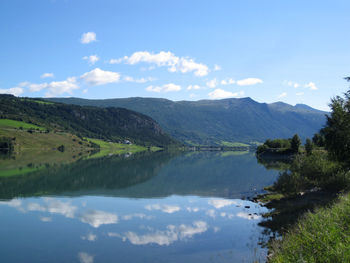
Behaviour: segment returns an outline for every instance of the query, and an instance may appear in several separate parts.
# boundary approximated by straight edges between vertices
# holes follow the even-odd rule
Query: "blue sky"
[[[136,1],[38,0],[32,1],[6,0],[0,2],[0,35],[0,93],[12,93],[20,96],[41,97],[55,96],[59,97],[108,98],[117,98],[138,96],[147,97],[160,97],[176,100],[218,99],[229,97],[250,97],[260,102],[284,101],[291,104],[304,103],[319,109],[326,109],[331,97],[343,93],[349,88],[343,78],[350,75],[350,37],[348,33],[350,1],[289,1],[281,0],[203,1],[190,0],[164,1]]]

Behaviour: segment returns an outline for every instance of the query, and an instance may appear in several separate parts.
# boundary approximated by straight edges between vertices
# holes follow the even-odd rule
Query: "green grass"
[[[45,130],[45,128],[32,124],[27,123],[25,122],[13,120],[7,119],[0,119],[0,129],[1,127],[14,128],[18,128],[23,127],[21,128],[29,130],[30,129]]]
[[[162,148],[155,146],[151,146],[150,149],[151,152],[155,152],[163,150]]]
[[[221,141],[221,143],[219,143],[223,146],[232,147],[248,147],[249,145],[244,143],[236,142]]]
[[[96,144],[100,146],[100,151],[93,155],[89,156],[89,158],[98,158],[112,154],[118,154],[135,153],[145,151],[147,150],[147,147],[145,147],[133,144],[130,145],[112,142],[108,142],[98,139],[85,138],[87,139],[87,140]],[[153,151],[157,151],[161,149],[162,148],[156,147],[151,147],[150,150]]]
[[[33,167],[17,168],[9,170],[0,171],[0,177],[5,177],[12,176],[23,175],[31,172],[36,171],[44,167],[45,166],[40,166],[42,167]]]
[[[52,102],[40,100],[30,99],[20,99],[23,101],[36,102],[34,103],[42,104],[51,105],[55,103]]]
[[[220,152],[221,157],[224,157],[235,156],[249,154],[249,151],[226,151],[221,153]]]
[[[297,223],[297,225],[285,235],[281,241],[275,241],[272,245],[272,257],[269,261],[273,263],[294,262],[323,262],[327,263],[340,262],[350,262],[350,194],[346,194],[335,204],[328,208],[320,208],[313,213],[309,213]]]

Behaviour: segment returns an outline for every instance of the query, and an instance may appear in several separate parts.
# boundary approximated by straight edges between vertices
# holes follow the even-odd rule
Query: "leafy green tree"
[[[325,147],[328,151],[333,159],[343,162],[350,163],[350,89],[344,94],[344,98],[339,96],[332,98],[330,105],[331,109],[330,115],[327,115],[327,122],[325,128],[322,129],[322,133],[324,134],[325,138]],[[350,81],[350,78],[346,78],[347,81]]]
[[[325,139],[323,134],[317,133],[313,136],[312,140],[314,144],[315,145],[319,147],[324,147],[325,145]]]
[[[292,138],[291,143],[291,149],[294,153],[298,153],[299,152],[299,148],[301,144],[301,141],[299,136],[297,135],[299,134],[295,134]]]
[[[311,140],[309,139],[310,138],[306,139],[305,147],[306,153],[307,155],[311,155],[312,153],[313,148],[313,144]]]

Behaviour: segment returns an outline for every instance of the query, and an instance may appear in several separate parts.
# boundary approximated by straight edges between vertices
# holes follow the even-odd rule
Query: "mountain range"
[[[111,107],[120,107],[135,111],[149,116],[158,122],[163,129],[174,138],[187,144],[192,145],[232,145],[238,142],[252,144],[256,142],[262,142],[269,138],[288,138],[297,133],[303,139],[311,137],[322,128],[326,120],[325,116],[327,112],[322,111],[315,109],[303,104],[298,104],[294,106],[281,102],[272,103],[270,104],[257,102],[250,98],[234,98],[218,100],[178,101],[174,101],[158,98],[148,98],[134,97],[132,98],[91,100],[78,98],[50,98],[49,101],[84,106]]]

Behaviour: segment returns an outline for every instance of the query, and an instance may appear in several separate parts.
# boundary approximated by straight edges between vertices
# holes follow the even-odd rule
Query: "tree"
[[[294,153],[298,153],[299,152],[299,148],[301,144],[301,141],[298,135],[299,134],[295,134],[292,139],[291,142],[291,148]]]
[[[333,159],[338,161],[350,163],[350,90],[348,90],[343,97],[338,96],[331,99],[330,107],[331,111],[330,115],[327,115],[327,121],[326,126],[321,130],[325,137],[325,147],[328,151]],[[350,78],[346,78],[347,81],[350,81]]]
[[[325,140],[324,135],[320,134],[321,133],[318,133],[314,134],[314,135],[312,139],[313,144],[314,144],[319,147],[324,147],[325,145]]]
[[[306,139],[305,147],[306,153],[307,155],[311,155],[312,153],[313,148],[313,144],[311,140],[309,139],[310,138]]]

